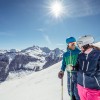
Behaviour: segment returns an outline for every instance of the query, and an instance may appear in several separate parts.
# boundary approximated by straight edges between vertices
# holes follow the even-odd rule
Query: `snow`
[[[46,60],[43,61],[31,62],[30,62],[23,67],[27,68],[32,69],[35,67],[38,67],[38,65],[41,70],[44,64],[45,66]]]
[[[3,54],[7,52],[7,50],[0,50],[0,54],[1,53]]]
[[[20,50],[14,49],[10,49],[10,52],[14,53],[22,51]]]
[[[36,57],[38,57],[36,56],[40,54],[44,54],[44,53],[40,48],[34,48],[34,50],[32,49],[33,50],[29,49],[24,52],[28,54],[31,56]]]
[[[14,72],[10,72],[9,75],[6,80],[8,81],[9,80],[15,80],[13,79],[17,80],[15,79],[20,79],[28,75],[33,73],[33,71],[29,71],[25,70],[27,71],[20,70],[22,71]]]
[[[61,63],[61,62],[58,63],[48,68],[41,71],[30,74],[19,79],[16,79],[3,82],[5,83],[0,84],[0,99],[3,100],[61,100],[61,81],[62,80],[58,79],[58,73],[60,69]],[[67,76],[65,73],[64,82],[64,100],[69,100],[69,97],[67,91],[66,75]]]
[[[34,50],[32,49],[33,50],[29,49],[25,51],[25,54],[27,54],[32,57],[40,60],[36,62],[30,62],[26,65],[23,67],[27,68],[32,69],[37,66],[38,67],[39,66],[41,70],[44,64],[45,65],[46,62],[45,57],[46,54],[38,47],[36,48],[35,46]]]

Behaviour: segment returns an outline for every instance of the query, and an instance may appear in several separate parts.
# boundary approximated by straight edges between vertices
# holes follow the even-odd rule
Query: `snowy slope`
[[[3,82],[5,83],[0,84],[0,100],[61,100],[61,87],[60,83],[61,81],[62,80],[58,79],[57,75],[60,69],[61,63],[61,62],[58,63],[48,68],[38,72],[32,74],[24,77],[20,79],[16,79],[8,81]],[[64,82],[64,100],[69,100],[69,97],[67,92],[66,79],[66,75],[65,73]]]

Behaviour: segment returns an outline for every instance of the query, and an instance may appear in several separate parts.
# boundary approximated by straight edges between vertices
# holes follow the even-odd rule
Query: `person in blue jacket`
[[[58,76],[61,80],[62,79],[64,75],[64,72],[66,69],[67,73],[67,80],[68,94],[70,95],[71,99],[72,100],[80,100],[80,98],[78,94],[77,85],[77,72],[75,68],[72,66],[75,66],[77,61],[78,53],[79,55],[80,51],[76,46],[76,39],[74,37],[70,37],[66,39],[67,47],[67,51],[63,54],[63,58],[61,70],[58,74]]]

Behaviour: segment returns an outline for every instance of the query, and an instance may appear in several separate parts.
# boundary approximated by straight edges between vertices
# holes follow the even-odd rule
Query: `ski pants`
[[[100,90],[95,90],[87,88],[85,88],[82,86],[78,84],[77,84],[79,95],[81,100],[100,100]]]
[[[70,77],[70,73],[68,71],[67,73],[67,82],[68,94],[71,95],[72,93],[72,96],[75,96],[76,100],[80,100],[80,98],[78,94],[77,83],[77,73],[75,72],[76,73],[72,73],[72,77]],[[71,85],[70,83],[71,81]]]

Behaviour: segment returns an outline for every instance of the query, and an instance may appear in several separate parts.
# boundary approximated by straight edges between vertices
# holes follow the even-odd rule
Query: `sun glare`
[[[52,2],[51,3],[49,6],[49,11],[50,15],[51,15],[56,18],[61,18],[65,13],[65,7],[62,1],[57,0]]]

